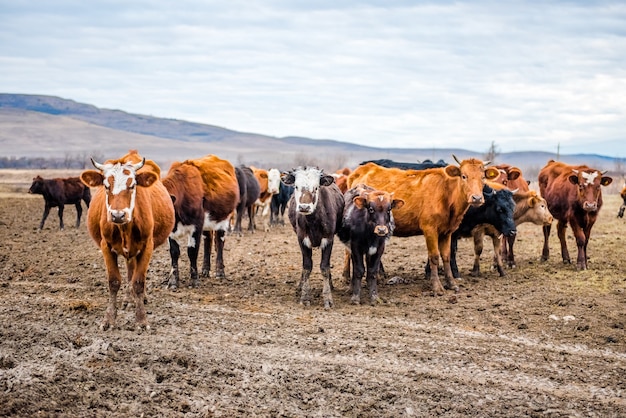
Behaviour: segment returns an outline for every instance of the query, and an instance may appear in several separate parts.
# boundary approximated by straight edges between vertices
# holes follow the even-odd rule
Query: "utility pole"
[[[556,160],[558,161],[560,158],[560,141],[557,145],[557,149]]]

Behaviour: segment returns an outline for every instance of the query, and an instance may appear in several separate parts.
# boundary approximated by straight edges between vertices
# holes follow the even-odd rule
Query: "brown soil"
[[[423,274],[426,255],[423,237],[393,238],[384,257],[387,274],[404,278],[399,284],[383,284],[378,289],[385,302],[377,306],[352,305],[341,275],[343,248],[336,240],[333,259],[335,309],[323,310],[321,298],[321,275],[317,267],[311,277],[315,295],[312,307],[299,306],[295,295],[301,260],[294,232],[286,226],[241,237],[227,236],[225,257],[227,280],[204,279],[199,289],[188,289],[186,273],[180,290],[173,292],[161,287],[170,270],[167,244],[156,250],[149,273],[148,316],[152,329],[146,333],[135,330],[133,309],[119,311],[118,328],[104,332],[99,329],[108,296],[102,259],[83,222],[78,230],[73,227],[74,207],[66,208],[66,229],[60,232],[55,209],[42,231],[36,231],[43,209],[43,199],[16,195],[0,197],[0,416],[190,416],[548,416],[553,417],[626,416],[626,261],[624,257],[625,220],[616,218],[619,196],[608,196],[589,245],[591,270],[580,272],[561,262],[556,235],[551,237],[551,260],[540,264],[541,228],[521,225],[517,246],[518,267],[502,279],[490,268],[491,248],[483,253],[483,278],[469,277],[472,259],[470,240],[461,241],[459,265],[465,276],[459,293],[432,298]],[[187,258],[183,255],[181,272],[188,272]],[[315,265],[319,265],[319,250],[314,251]],[[577,254],[570,235],[570,253]]]

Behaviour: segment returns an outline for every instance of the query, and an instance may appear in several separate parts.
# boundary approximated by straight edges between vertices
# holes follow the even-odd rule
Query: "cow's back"
[[[567,179],[571,172],[572,166],[552,160],[551,159],[543,169],[539,173],[538,180],[541,196],[546,200],[549,209],[553,216],[558,219],[564,219],[567,215],[572,206],[576,201],[576,187]]]
[[[199,169],[203,180],[205,199],[208,207],[206,208],[210,213],[212,218],[218,220],[226,219],[234,210],[239,200],[239,187],[234,166],[228,161],[213,155],[208,155],[198,159],[186,160],[185,163],[193,165]]]
[[[393,193],[394,198],[401,199],[406,203],[400,208],[393,210],[396,227],[394,231],[394,235],[403,237],[423,234],[423,227],[427,224],[435,224],[446,229],[451,229],[450,233],[457,228],[460,223],[465,210],[451,214],[451,189],[458,187],[458,180],[445,175],[444,168],[435,168],[423,170],[404,170],[396,168],[385,168],[372,163],[367,163],[356,168],[348,178],[348,187],[351,188],[359,184],[365,184],[376,189]]]

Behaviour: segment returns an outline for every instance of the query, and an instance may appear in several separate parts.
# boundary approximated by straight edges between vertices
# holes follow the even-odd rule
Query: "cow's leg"
[[[360,295],[362,284],[362,279],[365,273],[365,268],[363,258],[363,254],[360,253],[357,248],[352,248],[350,255],[351,255],[352,266],[353,266],[352,270],[351,289],[352,289],[351,302],[353,304],[360,304]]]
[[[255,227],[254,219],[255,217],[255,212],[256,208],[253,204],[252,206],[248,207],[248,219],[249,217],[248,230],[252,233],[254,233]]]
[[[368,263],[367,270],[366,279],[370,293],[370,301],[371,305],[375,305],[381,301],[378,294],[377,285],[377,279],[378,273],[380,269],[381,263],[381,259],[384,249],[384,243],[378,248],[376,253],[366,258]]]
[[[135,258],[136,259],[133,274],[131,281],[131,287],[135,304],[135,312],[136,322],[139,327],[147,329],[150,328],[148,323],[144,304],[146,292],[146,277],[153,250],[153,246],[152,239],[149,239],[145,246],[144,251],[139,253]]]
[[[439,251],[440,251],[443,264],[444,272],[444,288],[457,292],[459,291],[459,287],[452,273],[450,262],[451,242],[451,234],[442,234],[439,238]]]
[[[188,242],[187,250],[190,266],[190,280],[189,287],[198,287],[199,283],[199,279],[197,261],[198,259],[200,243],[202,239],[202,231],[200,227],[196,227],[196,229],[191,237],[192,242]]]
[[[76,228],[79,228],[80,224],[80,220],[82,215],[82,205],[80,200],[75,204],[77,213]]]
[[[309,279],[312,269],[312,249],[304,245],[302,240],[298,240],[300,241],[300,247],[302,255],[302,270],[301,279],[297,289],[300,291],[300,303],[306,306],[309,306],[311,301],[310,286]]]
[[[480,277],[480,257],[482,253],[483,249],[483,241],[484,235],[482,232],[474,234],[473,238],[474,250],[474,264],[470,274],[473,277]]]
[[[516,235],[508,237],[503,237],[502,253],[504,259],[507,263],[510,268],[515,268],[516,266],[514,255],[514,244],[516,239]]]
[[[571,263],[570,255],[567,248],[566,233],[567,223],[559,220],[557,223],[557,234],[560,242],[562,258],[564,263]]]
[[[502,240],[501,237],[494,235],[491,236],[494,252],[494,256],[493,260],[494,262],[494,266],[497,270],[500,277],[504,277],[506,276],[501,255]],[[505,243],[506,246],[506,240]]]
[[[43,229],[44,223],[50,212],[51,207],[46,201],[43,214],[41,221],[39,225],[39,230]]]
[[[437,232],[428,232],[424,231],[428,251],[428,255],[430,274],[431,287],[434,295],[443,295],[445,292],[438,275],[438,265],[440,256],[438,242],[438,236]],[[448,263],[448,269],[450,268]]]
[[[586,248],[586,244],[587,238],[583,229],[579,225],[572,223],[572,231],[576,241],[578,253],[577,254],[577,270],[583,270],[587,269]]]
[[[169,244],[169,249],[171,260],[171,270],[169,279],[168,284],[168,289],[174,290],[178,288],[179,282],[179,267],[178,263],[180,255],[180,247],[177,241],[171,238],[168,238]]]
[[[333,247],[333,236],[327,239],[322,239],[321,250],[321,260],[320,267],[323,278],[323,288],[322,292],[325,310],[333,307],[334,303],[332,295],[333,286],[331,272],[331,265],[330,261]]]
[[[543,246],[541,260],[546,262],[549,258],[549,237],[551,230],[551,224],[543,225],[544,244]]]
[[[109,290],[109,299],[105,313],[104,319],[101,325],[101,330],[106,330],[115,326],[117,311],[117,295],[121,285],[121,277],[117,262],[117,254],[111,252],[105,241],[102,241],[101,248],[105,264]]]
[[[204,240],[204,248],[203,261],[202,274],[201,272],[202,277],[209,277],[210,270],[211,264],[211,256],[213,235],[213,231],[208,230],[203,232]]]
[[[351,271],[350,273],[351,267],[350,268],[351,258],[351,251],[346,248],[344,256],[344,260],[342,276],[343,277],[346,284],[352,283],[351,282]]]
[[[63,230],[64,230],[64,224],[63,220],[64,206],[63,204],[59,204],[58,209],[58,213],[60,225],[60,229]]]
[[[461,278],[458,268],[456,256],[458,247],[458,238],[454,237],[451,237],[450,246],[450,266],[452,273],[453,277],[457,278]]]
[[[225,279],[225,269],[223,257],[223,253],[225,242],[225,230],[218,230],[214,231],[216,254],[215,269],[216,275],[215,273],[216,278],[221,279]]]

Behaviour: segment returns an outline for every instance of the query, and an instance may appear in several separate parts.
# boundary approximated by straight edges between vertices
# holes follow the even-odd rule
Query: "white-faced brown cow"
[[[377,189],[394,192],[394,197],[401,199],[406,203],[400,208],[394,209],[394,218],[396,223],[395,236],[405,237],[417,235],[424,235],[426,242],[430,267],[430,279],[433,293],[442,296],[445,292],[438,275],[439,257],[443,262],[446,288],[458,291],[458,287],[452,273],[450,264],[451,236],[460,224],[467,209],[471,206],[478,206],[484,204],[483,189],[485,181],[498,175],[498,170],[491,168],[485,168],[486,163],[475,158],[459,161],[455,158],[460,165],[449,165],[443,168],[434,168],[423,170],[406,170],[395,168],[385,168],[373,163],[367,163],[356,168],[348,178],[349,187],[361,183],[366,184]]]
[[[610,185],[613,178],[603,175],[606,173],[583,165],[570,165],[560,162],[550,160],[540,172],[538,178],[541,195],[545,198],[551,213],[557,220],[557,233],[560,241],[562,258],[564,263],[571,263],[567,245],[565,231],[569,222],[576,241],[578,250],[577,261],[577,270],[583,270],[587,269],[588,258],[587,247],[590,237],[591,230],[596,220],[603,203],[601,187]],[[541,259],[545,261],[549,258],[549,251],[548,240],[551,228],[551,224],[543,226],[544,236],[544,245]]]
[[[109,290],[109,301],[102,327],[103,331],[115,325],[117,310],[117,294],[121,286],[121,277],[117,262],[119,256],[125,257],[129,287],[129,294],[134,302],[136,322],[140,327],[149,328],[144,305],[146,275],[154,249],[163,244],[174,227],[175,217],[173,204],[169,193],[160,180],[160,170],[157,164],[140,156],[134,149],[122,158],[101,163],[91,160],[96,170],[86,170],[81,175],[81,179],[87,186],[97,188],[88,212],[88,231],[102,252],[106,268]]]
[[[300,294],[300,302],[305,305],[310,305],[311,297],[309,278],[313,267],[312,249],[319,247],[322,253],[320,267],[323,278],[323,291],[324,307],[327,309],[333,306],[330,260],[335,234],[341,226],[344,203],[343,195],[335,183],[332,175],[325,174],[322,170],[316,167],[299,167],[282,175],[282,180],[285,184],[294,186],[295,190],[288,204],[288,216],[297,237],[302,256],[302,271],[299,286]]]
[[[342,225],[338,233],[338,237],[347,248],[350,253],[353,267],[351,285],[352,290],[351,303],[360,304],[360,294],[363,277],[366,273],[366,282],[370,292],[370,302],[373,306],[380,301],[377,288],[377,278],[386,244],[392,236],[395,226],[392,209],[399,209],[404,205],[404,201],[400,199],[393,199],[393,194],[384,191],[380,191],[365,185],[360,184],[344,192],[344,208]]]
[[[268,170],[252,167],[255,176],[259,182],[260,186],[260,191],[259,198],[255,201],[254,206],[255,215],[254,220],[256,225],[257,217],[259,217],[265,231],[269,231],[270,227],[270,209],[272,198],[275,195],[279,193],[279,188],[281,180],[281,175],[279,170],[275,168]]]

